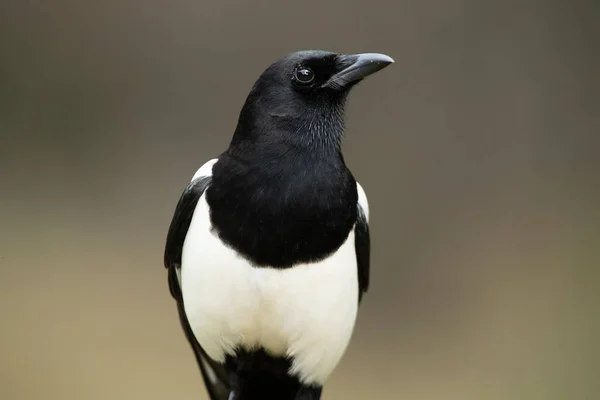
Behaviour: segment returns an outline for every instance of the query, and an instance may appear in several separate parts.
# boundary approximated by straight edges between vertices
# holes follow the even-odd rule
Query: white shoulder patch
[[[198,178],[200,177],[204,177],[211,176],[212,174],[212,169],[214,165],[218,160],[217,158],[210,160],[200,167],[194,175],[191,181],[193,181]]]
[[[361,207],[362,208],[366,218],[367,222],[369,221],[369,209],[368,200],[365,192],[361,185],[357,182],[358,199],[358,203]]]

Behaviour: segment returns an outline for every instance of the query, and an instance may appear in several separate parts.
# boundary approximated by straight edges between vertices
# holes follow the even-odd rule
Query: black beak
[[[331,77],[323,86],[335,89],[339,89],[350,86],[368,76],[384,68],[395,61],[387,55],[376,53],[364,53],[358,54],[341,56],[340,65],[342,65],[343,69]]]

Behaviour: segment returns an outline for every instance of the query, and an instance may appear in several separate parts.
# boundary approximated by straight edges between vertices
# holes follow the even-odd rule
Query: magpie
[[[229,146],[222,154],[199,167],[179,199],[167,234],[164,259],[171,296],[176,300],[180,322],[194,353],[211,400],[320,400],[323,385],[340,361],[350,341],[362,296],[369,286],[370,253],[369,210],[366,194],[346,165],[341,150],[344,127],[344,109],[349,92],[357,83],[394,62],[389,56],[376,53],[346,54],[313,50],[291,53],[277,60],[263,72],[253,86],[242,108]]]

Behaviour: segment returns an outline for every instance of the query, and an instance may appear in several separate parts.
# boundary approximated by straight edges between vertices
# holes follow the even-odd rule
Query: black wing
[[[355,248],[357,260],[359,289],[359,303],[361,300],[363,294],[367,291],[369,286],[370,266],[370,237],[368,221],[362,206],[358,203],[357,207],[358,211],[357,220],[355,228]]]
[[[164,264],[166,268],[181,268],[181,258],[183,245],[196,207],[199,200],[210,183],[212,177],[199,177],[191,182],[185,189],[180,198],[177,205],[168,231],[164,256]]]
[[[211,177],[200,177],[189,184],[184,191],[176,207],[174,214],[167,236],[164,257],[164,264],[168,271],[168,281],[170,293],[177,302],[178,311],[180,322],[186,337],[194,353],[211,400],[227,400],[230,392],[227,376],[224,366],[210,359],[197,341],[191,329],[185,313],[182,295],[178,275],[178,271],[181,266],[182,251],[186,236],[198,201],[210,183]]]

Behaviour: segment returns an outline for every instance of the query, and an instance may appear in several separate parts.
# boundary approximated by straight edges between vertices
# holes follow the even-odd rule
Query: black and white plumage
[[[240,113],[238,124],[228,149],[218,157],[205,163],[195,174],[179,200],[167,237],[165,260],[171,294],[177,301],[181,324],[193,349],[212,400],[290,399],[319,399],[323,385],[343,356],[351,337],[360,301],[369,284],[370,239],[368,226],[369,210],[366,194],[346,166],[341,151],[344,106],[348,92],[358,81],[394,62],[388,56],[377,54],[344,55],[322,51],[302,51],[285,56],[268,67],[255,83]]]

